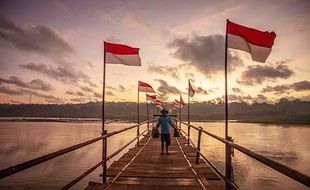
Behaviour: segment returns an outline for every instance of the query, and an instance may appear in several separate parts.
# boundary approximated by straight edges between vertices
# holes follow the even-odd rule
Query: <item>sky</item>
[[[172,101],[181,95],[187,100],[187,87],[189,78],[197,91],[192,100],[197,102],[210,101],[217,102],[223,100],[224,90],[224,63],[226,19],[245,26],[265,31],[274,31],[277,35],[272,51],[265,63],[253,62],[249,53],[232,49],[228,49],[228,87],[229,101],[263,102],[276,103],[280,98],[310,100],[310,0],[261,0],[257,1],[235,0],[220,1],[216,0],[171,0],[159,1],[131,0],[127,1],[105,0],[80,0],[56,1],[24,0],[20,1],[10,0],[1,0],[0,8],[0,103],[85,103],[91,101],[102,101],[103,41],[118,43],[140,48],[142,67],[106,64],[106,101],[122,102],[126,101],[137,102],[137,86],[138,80],[151,84],[162,101]],[[140,100],[145,101],[144,93],[140,93]]]

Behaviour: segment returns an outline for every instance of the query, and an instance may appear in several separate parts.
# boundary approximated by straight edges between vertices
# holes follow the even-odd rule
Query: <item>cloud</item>
[[[140,27],[144,28],[146,27],[150,27],[150,25],[146,19],[141,15],[140,15],[135,12],[122,9],[115,9],[117,10],[112,10],[108,12],[102,13],[100,15],[102,20],[107,23],[112,24],[118,24],[120,23],[129,27],[136,27],[134,28]]]
[[[277,85],[275,86],[267,86],[264,88],[263,89],[261,92],[263,93],[274,92],[276,94],[290,93],[288,92],[290,89],[288,85]]]
[[[2,93],[10,95],[23,95],[23,92],[18,91],[20,90],[11,89],[10,87],[4,86],[0,86],[0,93]]]
[[[202,94],[206,95],[210,93],[209,92],[201,87],[195,87],[195,90],[197,94]]]
[[[170,86],[167,82],[161,79],[157,79],[158,82],[159,80],[160,85],[157,89],[158,92],[162,95],[174,94],[178,94],[182,93],[181,91],[174,86]]]
[[[216,34],[218,35],[200,36],[196,35],[191,39],[176,39],[170,43],[169,43],[168,47],[175,49],[172,55],[188,64],[189,64],[197,68],[197,70],[203,73],[210,78],[213,75],[224,71],[224,56],[225,52],[224,50],[225,44],[223,35]],[[231,71],[237,67],[243,65],[242,61],[239,57],[232,54],[228,50],[227,54],[229,62],[228,66],[228,70]]]
[[[102,98],[102,94],[95,92],[94,91],[93,96],[96,98]]]
[[[62,99],[52,95],[49,95],[42,93],[32,90],[28,89],[20,89],[18,90],[24,94],[21,95],[30,95],[30,94],[37,97],[42,98],[46,101],[50,103],[63,103],[64,101]]]
[[[147,68],[147,71],[154,73],[157,73],[162,75],[169,76],[177,80],[178,79],[180,78],[179,73],[180,75],[179,71],[179,68],[177,67],[172,67],[167,65],[163,66],[159,66],[151,65]]]
[[[233,89],[232,87],[232,91],[235,93],[242,94],[245,93],[239,88],[235,87]]]
[[[81,89],[81,90],[85,92],[94,92],[94,90],[86,86],[83,86],[79,88]]]
[[[305,81],[296,82],[290,85],[290,87],[296,91],[303,91],[310,90],[310,81],[304,80]]]
[[[0,16],[0,41],[8,44],[14,47],[19,50],[24,51],[31,52],[51,57],[55,59],[59,59],[60,57],[64,57],[75,52],[72,46],[61,37],[59,33],[52,29],[46,26],[42,25],[27,24],[23,27],[19,27],[13,22],[7,18]]]
[[[118,88],[117,88],[110,86],[106,86],[106,90],[107,89],[114,91],[123,93],[127,91],[127,90],[124,86],[120,85],[119,84]]]
[[[277,79],[286,79],[292,76],[294,73],[287,65],[282,63],[283,64],[273,65],[260,65],[248,66],[246,70],[242,72],[241,77],[242,78],[237,79],[237,83],[245,85],[251,85],[260,84],[266,81],[274,81]]]
[[[97,87],[97,85],[91,81],[89,77],[86,75],[85,74],[86,78],[85,77],[84,82],[88,84],[93,87]]]
[[[80,91],[75,91],[77,92],[72,91],[68,90],[70,91],[66,91],[66,94],[74,96],[85,96],[85,94],[84,93]]]
[[[76,102],[80,103],[88,101],[84,98],[78,97],[79,98],[74,98],[70,99],[70,101],[75,102]]]
[[[230,94],[232,95],[228,95],[228,101],[231,102],[242,102],[251,101],[254,99],[249,95],[246,96],[242,95]],[[224,97],[223,98],[224,100]]]
[[[106,86],[106,89],[112,90],[116,90],[117,92],[118,89],[114,87],[110,86]]]
[[[49,95],[37,92],[33,90],[25,88],[23,89],[11,89],[10,87],[4,86],[0,86],[0,93],[3,93],[9,95],[27,95],[27,96],[31,94],[32,95],[37,97],[42,98],[46,101],[50,103],[63,103],[63,100],[60,98],[56,97],[52,95]]]
[[[305,95],[307,96],[303,96],[300,98],[299,99],[303,101],[310,101],[310,95]]]
[[[135,12],[132,11],[128,11],[122,14],[123,15],[122,20],[124,23],[129,24],[134,27],[139,26],[145,27],[149,27],[150,25],[144,17],[140,15]]]
[[[113,92],[109,91],[108,92],[107,90],[106,95],[111,96],[115,96]]]
[[[305,80],[303,81],[297,82],[289,84],[285,84],[273,86],[265,86],[267,87],[263,88],[262,93],[266,93],[271,92],[279,95],[280,94],[287,93],[289,94],[291,90],[298,91],[306,91],[310,90],[310,81]]]
[[[40,79],[35,79],[31,81],[30,81],[29,85],[30,85],[32,89],[36,89],[44,91],[49,91],[53,89],[53,86],[50,84]]]
[[[119,86],[119,91],[123,93],[127,91],[127,90],[124,86],[120,85]]]
[[[254,101],[259,102],[267,102],[268,100],[269,99],[265,96],[261,94],[259,94],[255,97],[257,98],[254,98]]]
[[[18,87],[32,89],[36,90],[49,91],[53,89],[53,86],[50,84],[40,79],[35,79],[29,82],[25,82],[18,77],[14,76],[12,76],[8,78],[8,79],[0,77],[0,81],[1,83],[12,84]]]
[[[85,81],[83,82],[89,81],[89,77],[87,75],[80,71],[76,70],[73,68],[65,65],[54,67],[50,65],[33,63],[30,63],[26,64],[20,65],[21,68],[40,73],[45,75],[53,79],[58,80],[65,83],[75,83],[78,81]]]
[[[29,88],[29,85],[23,81],[18,77],[14,76],[12,76],[7,79],[0,77],[0,82],[3,83],[11,84],[15,85],[19,87],[25,88]]]
[[[121,40],[113,36],[111,36],[107,38],[106,39],[107,42],[116,43],[121,43]]]
[[[268,98],[265,96],[261,94],[259,94],[255,97],[253,97],[249,95],[243,95],[232,94],[228,95],[228,101],[231,102],[246,102],[250,103],[259,102],[259,103],[264,102],[268,102]],[[220,102],[224,102],[224,96],[216,98],[213,100],[211,101]]]

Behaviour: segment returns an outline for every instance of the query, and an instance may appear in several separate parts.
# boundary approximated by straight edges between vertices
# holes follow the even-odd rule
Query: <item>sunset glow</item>
[[[305,0],[287,1],[222,1],[175,1],[31,1],[0,1],[0,103],[29,103],[31,94],[31,103],[85,103],[91,101],[101,101],[102,87],[103,41],[120,43],[140,48],[141,67],[108,64],[106,74],[106,101],[136,101],[138,80],[150,83],[162,100],[171,102],[183,93],[186,101],[188,80],[191,79],[196,91],[193,101],[219,100],[224,94],[224,50],[226,19],[250,27],[265,31],[273,31],[278,35],[266,64],[253,61],[248,53],[230,49],[228,55],[230,101],[265,102],[277,102],[280,98],[310,100],[310,11],[310,1]],[[141,101],[145,101],[144,96]]]

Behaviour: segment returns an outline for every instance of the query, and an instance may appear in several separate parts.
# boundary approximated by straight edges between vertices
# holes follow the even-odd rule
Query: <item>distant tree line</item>
[[[237,120],[241,122],[255,122],[278,123],[310,123],[310,101],[306,101],[281,99],[280,101],[274,104],[262,103],[256,103],[250,104],[243,102],[234,102],[229,104],[229,119],[233,120]],[[101,102],[89,102],[82,104],[0,104],[0,117],[44,117],[67,118],[101,118],[101,111],[102,107]],[[194,121],[224,120],[224,103],[204,102],[190,104],[191,112],[191,119]],[[105,102],[106,114],[106,119],[136,120],[137,103],[132,102]],[[141,120],[146,119],[146,103],[140,103],[140,110]],[[159,113],[154,106],[149,104],[149,108],[150,118],[154,113]],[[187,120],[187,104],[182,110],[182,116],[183,120]],[[177,114],[180,112],[176,110],[172,113]],[[166,104],[168,109],[170,108],[169,104]]]

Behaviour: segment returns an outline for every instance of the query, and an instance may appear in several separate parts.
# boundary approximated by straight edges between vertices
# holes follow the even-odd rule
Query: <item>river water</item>
[[[55,122],[0,122],[0,170],[22,162],[90,139],[99,136],[101,129],[101,123],[77,123]],[[290,167],[298,170],[310,176],[310,125],[271,125],[248,123],[230,123],[229,128],[229,133],[235,140],[235,142],[258,153],[280,162]],[[1,180],[0,181],[0,190],[23,189],[58,189],[100,161],[101,157],[101,143],[98,142],[54,159]],[[237,151],[236,150],[233,159],[235,180],[241,189],[248,190],[255,189],[266,190],[281,189],[285,190],[298,189],[303,190],[308,188],[280,174]],[[203,134],[201,147],[204,154],[218,167],[224,171],[224,146],[225,145]],[[124,133],[109,138],[108,145],[108,153],[111,153],[134,137],[136,133],[135,128]],[[218,122],[198,123],[191,123],[197,126],[201,126],[211,132],[220,136],[224,136],[224,123]],[[84,189],[89,181],[100,181],[100,176],[101,168],[100,167],[76,185],[73,189]],[[132,123],[111,123],[106,125],[107,131],[112,131],[132,125]],[[197,134],[193,129],[190,136],[196,142],[197,140]],[[129,147],[114,159],[118,159]],[[183,129],[188,130],[184,125]],[[145,125],[141,130],[145,129]]]

